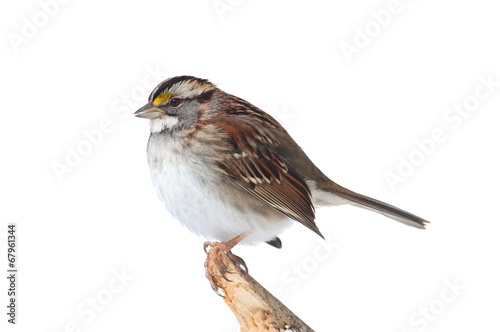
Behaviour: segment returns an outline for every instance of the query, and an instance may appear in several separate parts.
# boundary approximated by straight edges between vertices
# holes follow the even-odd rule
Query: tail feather
[[[364,195],[359,194],[348,189],[335,184],[335,186],[325,189],[329,192],[346,200],[351,204],[370,210],[383,214],[385,216],[402,223],[416,228],[425,229],[426,224],[430,222],[418,216],[386,203]]]

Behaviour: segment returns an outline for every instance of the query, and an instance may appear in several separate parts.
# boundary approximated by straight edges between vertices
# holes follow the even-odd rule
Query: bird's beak
[[[160,117],[160,116],[165,114],[166,113],[162,110],[149,104],[146,104],[146,105],[137,110],[134,114],[137,117],[149,119],[155,119]]]

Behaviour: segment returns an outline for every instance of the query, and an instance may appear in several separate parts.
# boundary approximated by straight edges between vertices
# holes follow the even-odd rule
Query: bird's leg
[[[226,275],[230,272],[220,255],[227,255],[231,261],[237,266],[241,268],[246,272],[249,272],[246,264],[242,259],[231,252],[231,249],[243,240],[249,234],[241,234],[230,240],[225,242],[212,242],[208,241],[204,243],[204,249],[207,254],[207,259],[205,263],[205,274],[213,289],[218,295],[222,295],[219,291],[220,286],[216,280],[217,274],[215,270],[209,269],[208,265],[209,259],[218,269],[221,277],[223,277],[226,281],[230,281]]]

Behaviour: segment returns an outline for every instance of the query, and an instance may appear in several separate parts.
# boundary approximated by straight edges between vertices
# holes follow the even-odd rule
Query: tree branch
[[[241,332],[267,331],[272,332],[315,332],[301,320],[282,303],[255,280],[240,265],[243,261],[229,252],[225,252],[224,249],[217,247],[217,243],[212,243],[209,248],[205,265],[206,273],[207,277],[212,284],[218,286],[224,293],[223,297],[226,303],[236,317],[241,327]]]

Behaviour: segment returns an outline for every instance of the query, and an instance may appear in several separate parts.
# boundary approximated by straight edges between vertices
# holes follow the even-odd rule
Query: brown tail
[[[352,204],[360,207],[380,213],[385,216],[410,226],[422,229],[424,230],[428,221],[420,217],[389,204],[357,193],[334,183],[333,182],[331,187],[322,189],[347,200]]]

